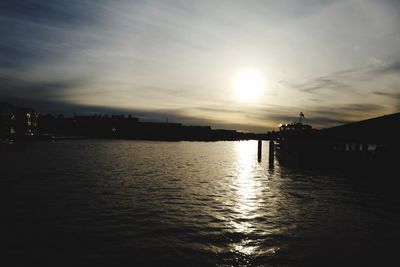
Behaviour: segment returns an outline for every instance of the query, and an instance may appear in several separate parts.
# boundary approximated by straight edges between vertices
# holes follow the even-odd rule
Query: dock
[[[292,124],[285,128],[280,130],[272,139],[276,144],[276,151],[275,155],[282,164],[289,164],[299,166],[316,167],[329,167],[337,169],[341,168],[346,169],[359,169],[384,168],[391,171],[400,161],[400,113],[392,114],[346,124],[334,127],[317,130],[310,127],[303,127],[300,122]]]

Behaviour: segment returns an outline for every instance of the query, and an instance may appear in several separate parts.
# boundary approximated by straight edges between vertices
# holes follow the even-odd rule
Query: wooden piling
[[[258,142],[258,152],[257,157],[258,155],[257,159],[258,157],[258,162],[261,162],[262,156],[262,142],[260,139]]]
[[[369,152],[368,151],[368,144],[363,143],[361,146],[361,151],[365,153]]]
[[[275,147],[274,142],[275,141],[271,140],[269,142],[269,165],[272,166],[273,166],[274,162],[274,153]]]

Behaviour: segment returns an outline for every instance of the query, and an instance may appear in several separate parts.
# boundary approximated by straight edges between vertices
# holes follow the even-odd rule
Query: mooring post
[[[262,142],[260,139],[258,142],[258,155],[257,153],[258,157],[258,162],[261,162],[262,154]]]
[[[368,151],[368,144],[364,143],[361,145],[361,151],[365,153],[369,152]]]
[[[274,142],[275,141],[271,140],[269,142],[269,165],[272,166],[273,166],[274,162],[274,153],[275,147]]]

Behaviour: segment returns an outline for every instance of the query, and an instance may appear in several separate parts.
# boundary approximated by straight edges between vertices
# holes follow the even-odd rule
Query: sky
[[[170,121],[193,125],[210,125],[214,128],[221,128],[260,132],[276,129],[277,125],[297,120],[301,111],[305,114],[306,122],[317,128],[326,127],[400,111],[400,0],[288,0],[284,1],[262,0],[211,0],[155,0],[151,1],[93,0],[26,0],[22,1],[2,0],[0,4],[0,101],[34,107],[41,113],[88,114],[131,114],[147,121]],[[249,100],[235,94],[235,82],[245,71],[253,71],[262,81],[261,90]],[[251,88],[242,88],[242,94],[252,94]]]

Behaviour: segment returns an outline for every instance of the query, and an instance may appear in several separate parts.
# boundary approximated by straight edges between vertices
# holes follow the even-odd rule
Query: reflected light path
[[[232,249],[237,252],[247,255],[251,255],[255,253],[258,248],[258,246],[250,237],[256,229],[254,223],[254,219],[260,215],[259,210],[260,203],[262,200],[261,196],[262,192],[262,186],[260,173],[261,169],[260,165],[257,161],[257,146],[256,142],[237,142],[235,145],[236,163],[235,161],[237,176],[233,182],[235,202],[233,219],[231,223],[236,233],[244,234],[248,237],[241,240],[241,242],[233,245]]]

